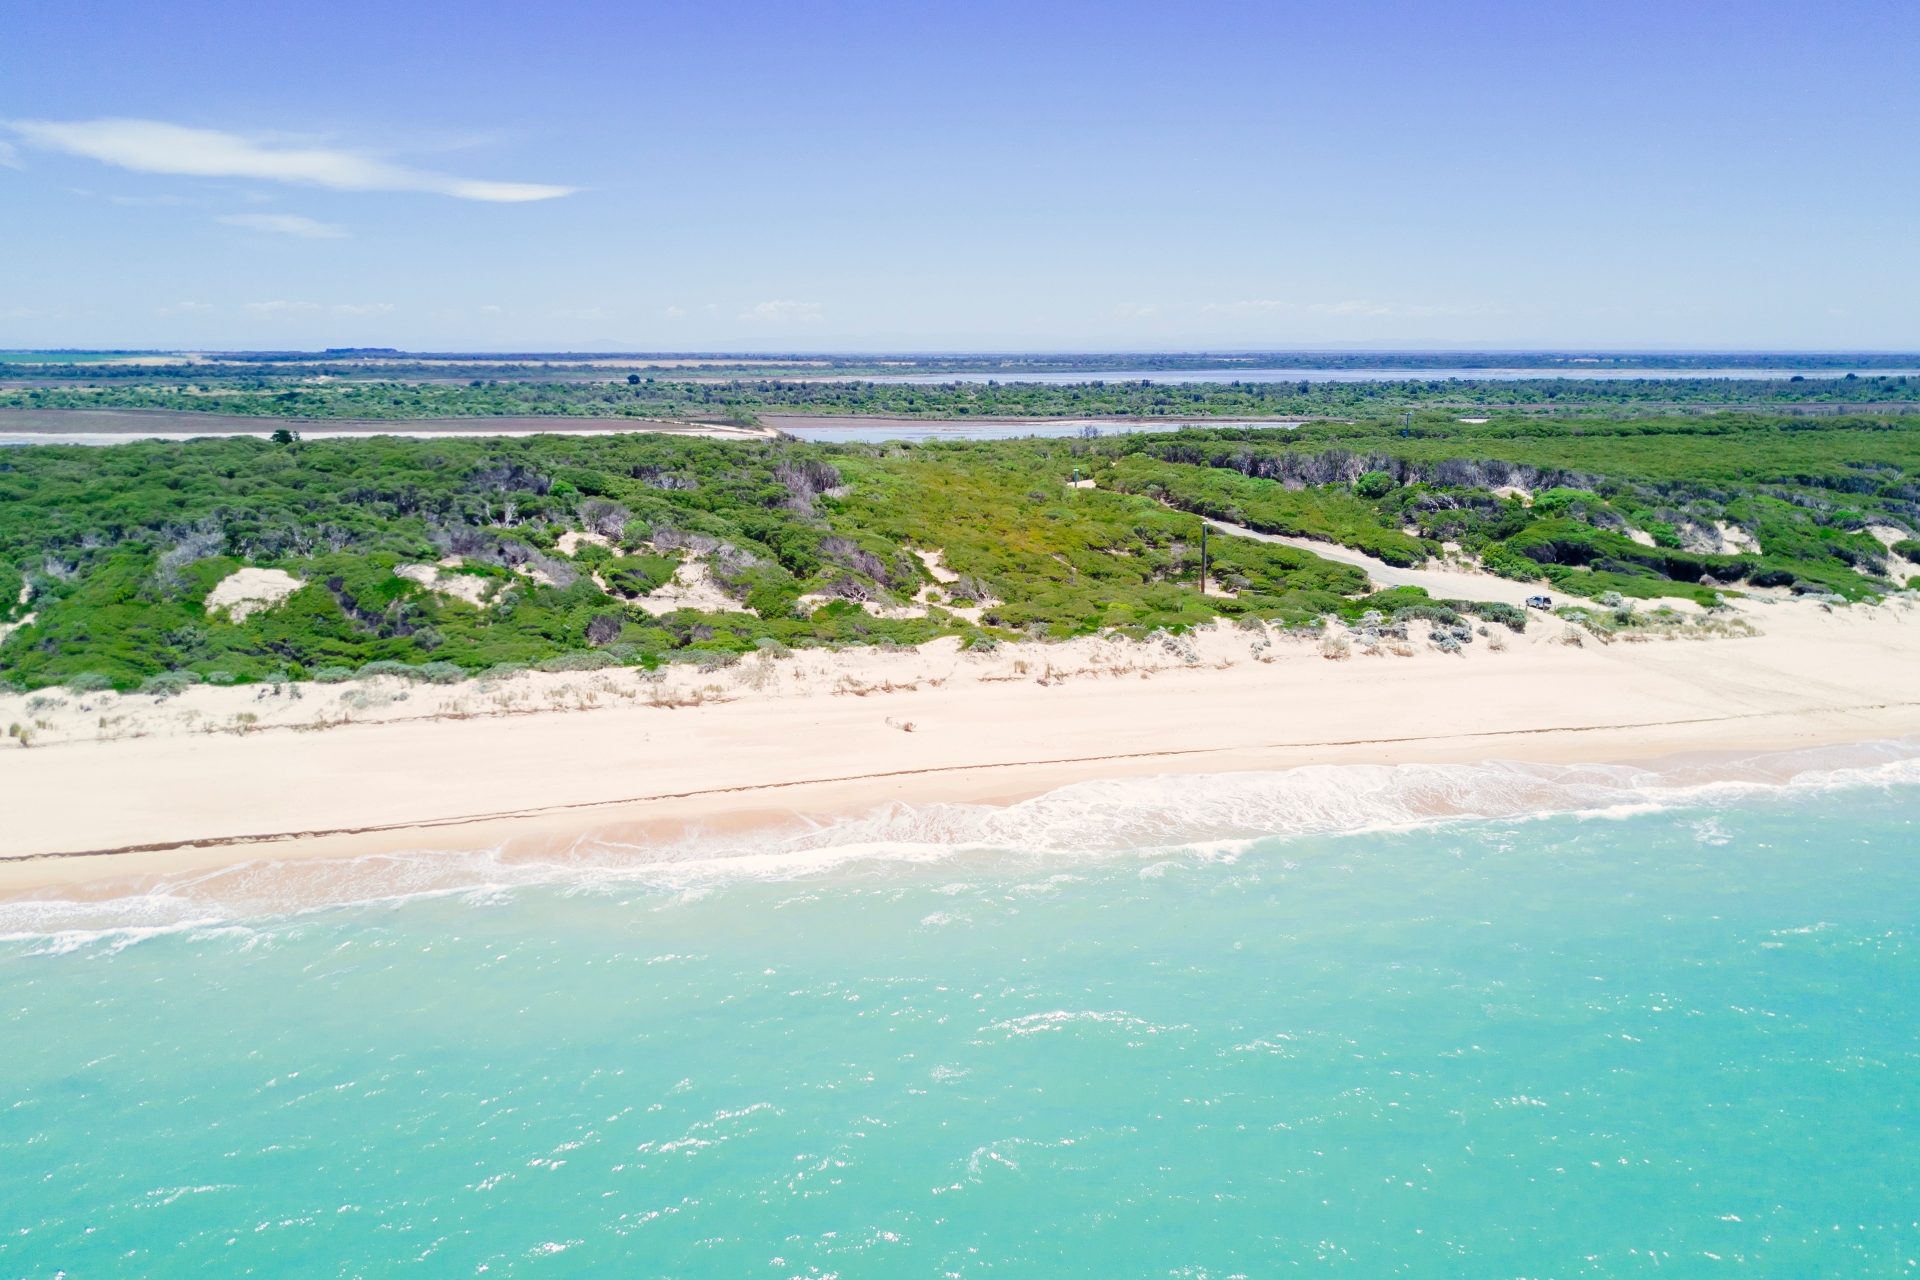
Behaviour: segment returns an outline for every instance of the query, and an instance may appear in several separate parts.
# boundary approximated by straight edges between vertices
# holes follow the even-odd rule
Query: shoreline
[[[1793,751],[1866,746],[1920,733],[1920,701],[1895,704],[1621,724],[1567,725],[1438,736],[1269,743],[1246,747],[1195,748],[893,770],[581,801],[535,808],[416,819],[369,826],[213,836],[103,848],[0,855],[0,894],[16,886],[14,869],[74,863],[95,871],[110,861],[116,870],[148,855],[162,855],[168,870],[232,865],[234,849],[278,859],[422,851],[424,832],[457,832],[460,847],[568,844],[585,834],[640,836],[648,843],[666,843],[694,832],[762,830],[853,817],[886,804],[956,803],[1003,807],[1085,781],[1288,771],[1309,766],[1527,764],[1659,769],[1674,760],[1690,760],[1711,775],[1716,765]],[[736,797],[753,801],[753,808],[720,808]],[[575,817],[603,813],[608,820],[581,824]]]
[[[150,726],[148,736],[60,743],[0,753],[0,777],[14,796],[32,796],[0,834],[0,896],[247,864],[484,846],[521,859],[556,855],[586,836],[641,845],[750,829],[796,829],[897,804],[1007,804],[1087,780],[1283,770],[1306,765],[1462,764],[1501,760],[1543,764],[1638,764],[1690,754],[1726,759],[1920,735],[1920,614],[1905,602],[1825,613],[1805,605],[1747,605],[1765,632],[1757,637],[1570,646],[1538,626],[1503,651],[1326,660],[1317,648],[1216,626],[1184,653],[1109,641],[1007,647],[993,655],[965,655],[949,642],[896,652],[801,653],[741,663],[735,672],[606,673],[523,681],[524,702],[477,714],[463,702],[474,690],[414,690],[423,705],[393,700],[352,722],[317,731],[304,724],[208,732],[220,699],[266,705],[245,688],[196,690],[202,701]],[[659,699],[670,679],[717,692],[697,703]],[[75,724],[99,708],[72,708]]]
[[[1189,416],[1169,419],[1121,415],[1097,417],[1039,416],[922,417],[771,412],[759,414],[759,427],[692,419],[574,415],[453,416],[367,419],[231,414],[208,410],[143,408],[40,408],[0,407],[0,437],[36,437],[31,443],[60,443],[59,437],[124,436],[131,440],[264,436],[283,426],[311,439],[389,435],[431,438],[438,436],[516,436],[645,433],[713,436],[717,438],[771,439],[783,432],[818,430],[870,432],[873,439],[886,439],[889,431],[931,432],[936,436],[997,428],[1053,429],[1086,426],[1124,431],[1151,430],[1173,431],[1188,425],[1291,427],[1309,421],[1299,415]]]

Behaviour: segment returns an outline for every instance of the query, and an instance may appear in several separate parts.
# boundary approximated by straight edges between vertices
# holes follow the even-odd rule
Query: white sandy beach
[[[1566,643],[1567,625],[1538,616],[1523,636],[1499,629],[1454,655],[1415,639],[1409,654],[1329,658],[1316,641],[1220,623],[1184,639],[1011,645],[973,655],[944,640],[916,649],[756,654],[729,668],[541,674],[448,686],[405,685],[390,678],[269,694],[259,687],[198,688],[165,703],[138,695],[12,695],[0,700],[0,719],[34,723],[34,745],[0,750],[6,821],[0,833],[0,892],[250,861],[440,847],[558,848],[587,830],[650,836],[857,812],[891,801],[1005,801],[1092,777],[1282,768],[1305,764],[1477,761],[1627,762],[1692,752],[1739,753],[1882,739],[1920,731],[1920,606],[1902,599],[1829,610],[1808,602],[1741,604],[1761,635],[1741,638]]]

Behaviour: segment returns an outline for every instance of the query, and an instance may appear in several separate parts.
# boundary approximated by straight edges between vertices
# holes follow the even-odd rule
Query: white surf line
[[[661,792],[351,826],[180,838],[92,849],[62,849],[0,854],[0,867],[66,859],[109,858],[132,853],[283,843],[324,838],[463,827],[634,807],[651,803],[725,796],[761,797],[818,787],[930,776],[949,776],[1063,766],[1159,760],[1194,760],[1213,755],[1239,761],[1261,753],[1517,739],[1558,735],[1606,734],[1632,730],[1740,723],[1920,708],[1920,702],[1886,701],[1632,721],[1556,724],[1429,734],[1311,740],[1292,739],[1233,746],[1180,747],[1101,754],[919,766],[854,774],[824,775],[776,781],[740,783],[673,792]],[[1238,765],[1231,772],[1250,771]]]

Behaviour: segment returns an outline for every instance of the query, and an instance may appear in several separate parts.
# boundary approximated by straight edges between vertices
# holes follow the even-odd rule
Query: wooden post
[[[1202,519],[1201,538],[1200,576],[1199,582],[1201,594],[1205,596],[1208,577],[1208,526],[1204,518]]]

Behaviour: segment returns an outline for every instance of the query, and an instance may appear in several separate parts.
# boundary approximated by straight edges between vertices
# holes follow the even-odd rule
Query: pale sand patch
[[[34,612],[28,612],[13,623],[0,623],[0,643],[4,643],[7,637],[14,632],[32,624],[38,615]],[[32,592],[31,583],[23,583],[17,596],[16,605],[24,605],[30,600]]]
[[[224,578],[207,594],[204,608],[210,614],[224,611],[232,621],[239,622],[254,613],[269,609],[296,591],[304,584],[285,570],[242,567]]]
[[[560,535],[556,542],[557,547],[561,554],[570,557],[574,556],[582,545],[588,544],[611,548],[613,544],[607,536],[593,531],[570,531]]]
[[[1628,528],[1625,535],[1632,541],[1639,545],[1650,548],[1657,545],[1654,538],[1649,532]]]
[[[949,599],[938,601],[932,599],[937,588],[924,584],[913,598],[915,603],[922,606],[937,604],[948,612],[976,626],[980,625],[986,611],[1001,604],[998,599],[988,597],[970,604],[960,604]],[[913,554],[920,559],[930,576],[942,587],[949,586],[960,581],[961,576],[944,563],[944,549],[935,548],[930,550],[914,550]],[[1087,481],[1082,487],[1092,486],[1092,481]],[[1128,554],[1123,552],[1112,552],[1117,555]]]
[[[484,606],[490,590],[494,584],[488,579],[474,575],[447,571],[458,569],[462,562],[459,557],[448,557],[433,565],[423,564],[396,564],[394,571],[397,576],[417,583],[435,592],[461,599],[477,607]]]
[[[938,583],[944,585],[959,581],[960,575],[944,564],[944,549],[936,548],[929,550],[916,549],[913,553],[922,563],[929,575]]]
[[[1893,551],[1893,547],[1899,542],[1912,539],[1914,535],[1898,527],[1886,525],[1869,525],[1866,531],[1888,549],[1888,576],[1896,585],[1903,585],[1920,575],[1920,562],[1901,555]]]
[[[708,565],[689,559],[678,566],[672,579],[650,593],[630,602],[644,611],[655,616],[663,616],[682,608],[712,613],[750,613],[754,612],[724,592],[714,580]]]
[[[1742,603],[1766,634],[1751,639],[1569,646],[1544,619],[1498,652],[1481,639],[1456,656],[1410,645],[1411,656],[1325,660],[1315,639],[1221,624],[1142,644],[1109,638],[961,653],[952,639],[913,650],[800,651],[784,659],[759,654],[726,670],[529,675],[496,684],[420,687],[332,732],[290,732],[336,701],[332,688],[308,686],[301,702],[249,688],[196,688],[171,703],[122,698],[115,712],[149,720],[150,737],[14,748],[3,769],[13,793],[31,798],[0,823],[0,852],[10,856],[148,847],[146,854],[0,862],[0,885],[13,889],[257,860],[496,845],[525,856],[560,856],[580,833],[645,840],[665,824],[724,824],[861,811],[897,801],[1009,799],[1090,777],[1281,768],[1309,764],[1461,760],[1630,761],[1681,751],[1755,751],[1920,733],[1920,608],[1901,596],[1880,606]],[[98,711],[59,710],[41,741],[107,733]],[[258,715],[253,732],[233,732],[235,712]],[[102,777],[113,779],[114,804],[94,803]],[[18,714],[19,697],[0,697],[0,717]]]
[[[1913,539],[1914,535],[1899,527],[1882,524],[1867,525],[1865,531],[1889,550],[1901,541]]]
[[[1762,553],[1761,547],[1755,537],[1743,529],[1724,521],[1717,521],[1713,527],[1723,547],[1732,553],[1749,553],[1757,555]]]
[[[1531,507],[1533,503],[1533,495],[1531,491],[1521,486],[1513,485],[1496,486],[1491,491],[1494,495],[1503,499],[1516,498],[1520,499],[1524,506]]]
[[[558,585],[556,579],[542,568],[529,564],[521,564],[514,567],[513,572],[539,585],[552,587]]]

